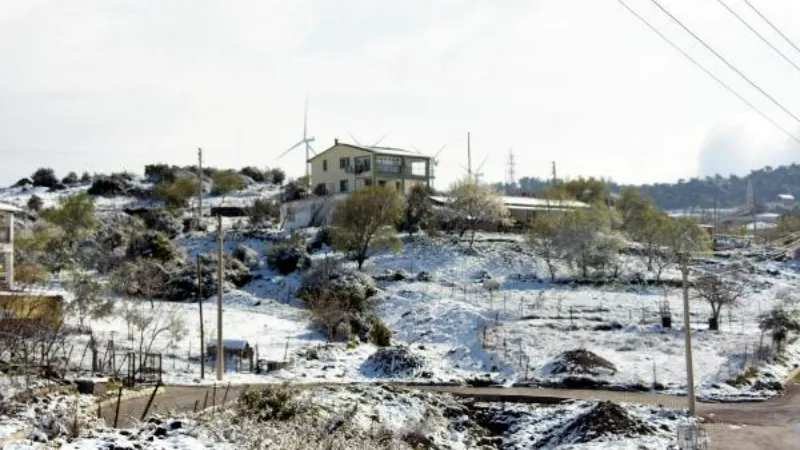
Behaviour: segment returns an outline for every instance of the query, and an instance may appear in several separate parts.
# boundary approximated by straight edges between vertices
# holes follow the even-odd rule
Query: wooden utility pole
[[[200,351],[201,373],[201,379],[204,379],[205,367],[205,349],[204,326],[203,308],[202,279],[201,258],[198,254],[196,258],[198,288],[197,293],[199,310],[200,330]]]
[[[217,215],[217,219],[218,263],[218,291],[217,320],[217,380],[222,382],[224,370],[223,326],[223,306],[222,302],[223,296],[224,271],[223,250],[223,242],[222,219],[221,215]]]
[[[469,131],[467,134],[467,143],[468,163],[468,174],[471,180],[472,179],[472,175],[471,154],[470,133]]]
[[[684,322],[685,332],[685,350],[687,377],[687,396],[690,416],[694,417],[696,412],[695,403],[695,390],[693,372],[690,314],[689,301],[688,268],[688,254],[683,252],[680,256],[682,277],[683,297]]]
[[[552,183],[555,184],[557,183],[556,164],[556,162],[552,160],[551,165],[552,179]]]
[[[203,179],[202,156],[202,149],[198,147],[198,199],[197,222],[197,228],[198,230],[202,229],[202,224],[201,226],[203,209],[202,207],[203,187]]]

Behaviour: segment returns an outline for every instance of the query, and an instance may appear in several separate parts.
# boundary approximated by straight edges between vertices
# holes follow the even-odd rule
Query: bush
[[[250,178],[254,181],[260,183],[267,181],[267,174],[263,171],[253,166],[248,166],[241,169],[240,172],[241,174]]]
[[[39,212],[43,206],[43,201],[40,196],[34,195],[29,198],[29,199],[27,203],[27,208],[32,211],[37,212]]]
[[[371,325],[369,337],[370,341],[375,345],[381,347],[386,347],[391,346],[391,338],[392,334],[390,329],[381,319],[376,316],[371,319]]]
[[[62,184],[69,186],[75,185],[77,184],[79,180],[77,174],[74,172],[69,172],[67,176],[62,179]]]
[[[266,198],[260,198],[255,200],[254,200],[248,209],[248,219],[251,227],[257,228],[268,224],[270,220],[279,218],[280,210],[277,204],[274,200]]]
[[[83,183],[91,183],[93,178],[92,177],[88,172],[83,172],[82,176],[81,174],[80,182]]]
[[[17,187],[26,187],[31,185],[34,183],[28,178],[22,178],[19,180],[11,186],[12,188]]]
[[[232,257],[240,261],[250,268],[257,267],[258,265],[258,254],[255,250],[245,245],[241,244],[236,247],[232,253]]]
[[[287,184],[284,188],[283,193],[281,199],[284,202],[288,202],[306,198],[308,195],[307,187],[303,184],[297,181],[292,181]]]
[[[59,181],[55,175],[53,169],[49,168],[38,168],[34,173],[31,178],[34,186],[40,186],[45,187],[52,188],[58,185]]]
[[[141,257],[158,259],[165,262],[173,260],[175,256],[175,250],[171,241],[167,235],[159,231],[148,230],[130,241],[126,253],[129,258],[136,258]]]
[[[177,166],[172,166],[165,164],[152,164],[150,165],[146,165],[144,171],[146,179],[151,182],[158,183],[163,181],[168,182],[174,182],[176,179],[180,170]]]
[[[237,414],[242,417],[264,422],[271,421],[283,421],[291,419],[300,413],[304,409],[302,404],[297,398],[299,391],[287,385],[274,385],[256,389],[247,389],[240,395],[236,405]]]
[[[181,234],[183,230],[183,224],[181,220],[163,209],[152,209],[142,216],[146,227],[154,231],[158,231],[163,233],[170,238],[174,238]]]
[[[282,185],[286,179],[286,173],[282,169],[278,168],[274,168],[269,171],[266,175],[267,180],[272,182],[274,184],[278,185]]]
[[[312,193],[313,195],[318,196],[325,196],[329,194],[327,187],[324,183],[319,183],[313,188]]]
[[[306,268],[310,265],[310,261],[306,252],[305,246],[296,238],[274,244],[267,252],[267,263],[281,274],[286,275],[293,272],[299,268]]]
[[[226,171],[218,171],[212,176],[213,185],[211,195],[217,195],[224,196],[230,193],[244,189],[246,184],[242,176],[234,172]]]
[[[188,207],[189,199],[198,193],[198,184],[196,178],[189,176],[182,176],[173,181],[162,181],[156,184],[153,192],[156,198],[163,201],[169,207]]]

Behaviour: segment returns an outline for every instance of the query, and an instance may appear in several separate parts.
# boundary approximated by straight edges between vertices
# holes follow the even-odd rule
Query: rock
[[[170,423],[169,426],[171,430],[175,430],[183,428],[183,423],[179,420],[175,420]]]
[[[165,437],[169,434],[166,428],[160,426],[154,430],[153,436],[158,437]]]
[[[558,357],[544,366],[541,370],[544,375],[591,375],[595,376],[604,375],[608,375],[616,373],[616,367],[609,361],[585,349],[577,349],[561,353]]]
[[[420,282],[432,282],[433,280],[433,276],[430,272],[426,271],[422,271],[417,274],[416,280]]]

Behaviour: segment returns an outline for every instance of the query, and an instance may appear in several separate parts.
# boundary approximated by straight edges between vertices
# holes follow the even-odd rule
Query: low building
[[[348,193],[365,186],[376,185],[390,185],[406,195],[416,185],[430,186],[433,177],[430,157],[408,150],[387,147],[365,146],[343,143],[336,139],[334,145],[309,159],[311,165],[310,186],[317,192],[332,194]]]
[[[14,235],[14,215],[22,210],[11,205],[0,203],[0,290],[6,289],[7,290],[12,288],[14,283],[14,251],[13,247]]]
[[[523,225],[530,222],[535,218],[537,214],[560,213],[583,208],[588,208],[589,204],[574,200],[554,200],[530,197],[512,196],[503,196],[502,201],[509,212],[512,220],[518,225]],[[432,196],[431,199],[436,205],[445,206],[450,202],[450,198],[445,196]]]
[[[236,339],[223,339],[223,352],[226,371],[232,369],[238,371],[242,371],[242,365],[246,363],[248,370],[252,372],[254,369],[254,350],[246,340]],[[206,342],[206,354],[209,361],[216,361],[217,355],[217,340]]]

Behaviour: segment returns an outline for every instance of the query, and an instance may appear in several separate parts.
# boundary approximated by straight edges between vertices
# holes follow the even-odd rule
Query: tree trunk
[[[708,319],[709,329],[709,330],[714,331],[718,331],[719,329],[719,321],[717,316],[713,316]]]
[[[473,246],[474,241],[475,237],[475,227],[473,227],[471,233],[471,235],[469,247],[471,249]]]

